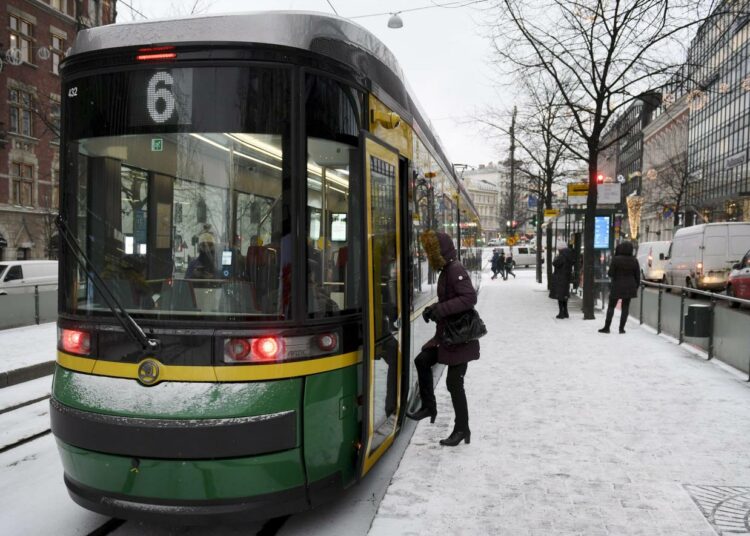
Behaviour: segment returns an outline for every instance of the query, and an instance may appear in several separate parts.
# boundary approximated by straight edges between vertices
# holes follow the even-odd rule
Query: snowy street
[[[450,448],[437,445],[452,429],[453,413],[443,374],[437,390],[438,412],[437,423],[407,421],[404,432],[371,475],[340,498],[313,511],[293,516],[274,531],[280,536],[326,534],[369,535],[463,535],[553,536],[644,535],[697,536],[750,534],[747,522],[750,505],[750,463],[746,455],[750,447],[750,389],[743,375],[716,361],[710,362],[629,319],[626,335],[598,333],[604,314],[595,321],[583,321],[578,300],[570,302],[571,320],[556,320],[557,305],[534,280],[534,269],[517,270],[518,279],[491,281],[485,272],[478,308],[489,329],[480,360],[469,364],[466,383],[472,433],[471,444]],[[0,516],[10,534],[95,534],[108,519],[79,508],[68,497],[62,479],[62,469],[52,436],[47,434],[10,450],[0,450],[0,495],[6,498]],[[49,393],[49,376],[0,389],[1,446],[50,429],[46,399],[10,412],[19,402],[39,400]],[[33,365],[53,358],[54,324],[0,332],[0,339],[10,351],[4,370]],[[259,523],[245,526],[178,529],[182,534],[272,534]],[[173,534],[174,528],[134,523],[107,528],[110,534]],[[32,351],[22,351],[33,340]]]
[[[747,522],[750,493],[750,437],[750,389],[742,376],[720,364],[703,359],[642,327],[631,317],[624,334],[598,334],[604,315],[598,312],[596,321],[583,321],[578,300],[570,303],[571,320],[556,320],[557,305],[533,279],[533,270],[518,270],[518,279],[490,281],[485,272],[478,308],[490,332],[481,341],[481,358],[469,365],[465,381],[470,413],[471,444],[450,448],[437,444],[452,431],[453,413],[444,375],[437,390],[438,416],[434,425],[421,420],[368,533],[372,536],[408,535],[459,535],[559,536],[638,535],[709,536],[713,534],[750,534]],[[714,531],[698,507],[713,514]]]

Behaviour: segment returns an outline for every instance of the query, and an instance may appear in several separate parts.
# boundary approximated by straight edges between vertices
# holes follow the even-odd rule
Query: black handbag
[[[460,345],[480,338],[488,333],[486,327],[476,310],[473,308],[467,311],[446,317],[443,333],[441,338],[442,342],[448,345]]]

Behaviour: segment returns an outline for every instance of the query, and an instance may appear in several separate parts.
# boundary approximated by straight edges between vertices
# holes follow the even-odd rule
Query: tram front
[[[63,461],[66,485],[75,501],[91,510],[117,517],[199,522],[221,515],[225,518],[269,517],[307,508],[356,480],[361,424],[357,400],[361,390],[361,229],[355,218],[361,198],[355,179],[364,97],[349,86],[281,62],[240,60],[249,50],[193,48],[114,49],[72,56],[63,67],[63,162],[60,231],[62,242],[58,355],[51,402],[52,426]],[[308,114],[296,113],[302,98]]]

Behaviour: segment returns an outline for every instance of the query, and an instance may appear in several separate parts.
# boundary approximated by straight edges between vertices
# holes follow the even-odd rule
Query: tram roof
[[[131,22],[95,27],[79,32],[72,48],[70,56],[102,50],[136,46],[203,42],[265,44],[295,48],[310,51],[333,58],[364,74],[384,90],[408,115],[415,127],[440,155],[449,172],[453,173],[452,167],[432,126],[417,101],[395,57],[385,44],[363,27],[345,18],[324,13],[297,11],[256,11],[243,13],[203,15],[181,18]],[[473,208],[473,204],[463,184],[456,179],[459,188]],[[365,58],[373,58],[388,71],[371,62],[362,63],[361,51],[365,53]],[[336,42],[341,43],[339,47],[331,45]]]

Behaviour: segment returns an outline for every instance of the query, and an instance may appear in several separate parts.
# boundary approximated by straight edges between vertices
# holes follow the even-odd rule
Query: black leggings
[[[469,431],[468,406],[464,388],[464,378],[469,364],[448,365],[446,384],[451,396],[455,414],[455,424],[454,429],[458,431]],[[418,374],[420,395],[422,402],[422,407],[436,408],[432,372],[432,368],[437,362],[438,350],[436,347],[424,350],[414,359]]]
[[[623,330],[627,321],[629,312],[630,298],[622,298],[621,314],[619,326],[620,330]],[[605,328],[609,329],[610,327],[618,299],[610,296],[608,303],[608,307],[606,315]]]

